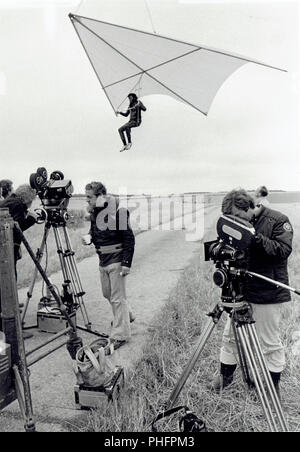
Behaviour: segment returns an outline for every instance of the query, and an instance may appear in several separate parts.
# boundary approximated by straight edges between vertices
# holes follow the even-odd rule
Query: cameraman
[[[252,197],[243,189],[230,191],[224,198],[222,204],[222,213],[226,215],[233,215],[253,223],[256,233],[248,270],[255,272],[287,285],[288,279],[287,260],[292,251],[293,230],[289,220],[285,215],[260,204],[256,206]],[[281,288],[258,278],[252,277],[247,283],[245,294],[245,300],[251,304],[256,328],[261,346],[276,390],[280,398],[279,385],[281,373],[285,367],[285,355],[280,336],[280,323],[282,303],[287,302],[291,299],[289,290]],[[225,327],[220,355],[221,367],[220,375],[215,378],[212,384],[213,389],[217,391],[231,384],[237,364],[237,354],[234,337],[231,327],[231,319],[229,318]]]
[[[7,179],[2,179],[4,180],[0,180],[0,199],[1,201],[5,199],[11,195],[13,191],[13,183],[12,181]]]
[[[21,230],[25,231],[36,223],[36,215],[28,211],[32,204],[32,203],[36,196],[36,191],[32,189],[29,185],[24,184],[17,188],[15,192],[7,196],[4,201],[0,201],[0,208],[8,208],[11,216],[15,222],[17,222]],[[17,261],[21,259],[21,240],[18,234],[14,230],[13,234],[14,246],[15,274],[17,279],[17,272],[16,265]],[[33,336],[32,334],[26,331],[23,331],[23,338],[27,339]],[[0,310],[1,312],[1,305]]]
[[[36,216],[33,212],[29,212],[29,208],[31,207],[32,203],[36,196],[36,191],[26,184],[25,184],[18,187],[15,192],[6,197],[5,200],[0,202],[0,208],[8,208],[11,216],[15,222],[17,222],[21,230],[24,231],[28,229],[36,223]],[[21,259],[21,240],[18,235],[15,231],[13,235],[14,243],[14,247],[15,267],[17,260]],[[17,271],[16,274],[17,277]]]
[[[113,319],[110,339],[116,349],[123,345],[131,337],[130,326],[130,322],[134,321],[134,316],[131,311],[126,299],[125,280],[125,276],[129,274],[134,252],[135,238],[129,222],[129,213],[127,209],[119,208],[116,198],[108,195],[105,186],[100,182],[92,182],[86,185],[86,198],[90,215],[91,226],[89,236],[83,238],[83,243],[86,245],[93,243],[99,256],[100,274],[103,296],[110,302],[113,314]]]

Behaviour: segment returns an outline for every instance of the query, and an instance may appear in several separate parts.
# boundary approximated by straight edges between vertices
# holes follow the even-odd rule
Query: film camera
[[[213,281],[217,286],[222,288],[222,300],[230,302],[234,300],[242,302],[243,296],[246,272],[242,272],[248,268],[250,255],[255,235],[255,230],[249,222],[234,216],[228,215],[221,215],[217,222],[217,229],[218,239],[216,240],[204,243],[205,261],[211,260],[215,263],[216,269],[213,275]]]
[[[212,259],[215,263],[227,261],[234,262],[237,266],[242,261],[246,259],[253,242],[255,234],[255,230],[250,223],[237,217],[229,215],[221,215],[217,222],[217,229],[218,239],[213,241],[204,243],[205,259],[207,261]]]
[[[37,223],[42,223],[48,220],[55,223],[60,223],[66,221],[68,217],[67,208],[74,189],[71,180],[64,180],[64,174],[60,171],[57,170],[51,173],[49,180],[47,170],[43,167],[39,167],[36,172],[30,175],[30,186],[37,191],[37,193],[42,203],[42,208],[36,209],[35,211],[38,216]]]

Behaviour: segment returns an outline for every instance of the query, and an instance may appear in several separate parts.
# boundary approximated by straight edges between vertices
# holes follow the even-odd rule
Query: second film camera
[[[217,222],[217,229],[218,239],[213,241],[204,243],[205,257],[205,261],[212,260],[216,263],[219,262],[229,261],[238,265],[242,261],[247,258],[248,253],[252,245],[255,234],[255,230],[251,225],[251,224],[237,217],[229,215],[221,215]]]
[[[243,270],[248,269],[250,255],[255,235],[255,230],[250,223],[242,219],[229,215],[221,215],[217,222],[217,229],[218,239],[216,240],[204,243],[205,261],[211,260],[215,263],[216,269],[213,275],[213,280],[216,285],[222,289],[222,297],[223,301],[242,300],[243,296],[245,280]]]
[[[64,174],[60,171],[57,170],[51,173],[49,180],[47,170],[43,167],[39,167],[36,172],[30,175],[30,186],[37,191],[37,193],[42,203],[42,208],[37,209],[35,210],[38,216],[38,223],[42,223],[47,220],[57,223],[66,221],[68,216],[67,212],[67,208],[74,189],[71,180],[64,180]]]

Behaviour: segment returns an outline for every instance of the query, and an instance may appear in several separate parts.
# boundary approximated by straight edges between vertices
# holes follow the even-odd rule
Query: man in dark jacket
[[[288,279],[287,260],[292,251],[293,229],[287,216],[279,212],[261,205],[255,206],[255,201],[244,189],[230,191],[224,198],[222,205],[222,213],[239,217],[252,222],[256,233],[249,264],[249,270],[270,278],[274,280],[288,285]],[[291,299],[289,291],[258,278],[253,277],[247,281],[245,293],[245,301],[250,302],[253,310],[253,316],[261,347],[269,370],[276,389],[279,395],[279,384],[281,373],[285,366],[285,356],[283,347],[281,342],[279,325],[281,316],[281,305]],[[234,336],[232,332],[230,318],[225,327],[220,357],[221,365],[220,375],[213,381],[213,389],[218,390],[229,385],[233,379],[233,374],[236,367],[237,357]]]
[[[0,208],[8,208],[11,216],[15,222],[17,222],[21,230],[24,231],[28,229],[36,223],[36,215],[28,210],[31,207],[32,203],[36,196],[36,191],[32,189],[29,185],[25,184],[17,188],[15,192],[6,197],[3,201],[0,202]],[[18,234],[14,231],[13,233],[14,247],[15,271],[16,277],[17,279],[17,271],[16,267],[17,261],[21,259],[21,240]],[[23,338],[26,339],[32,337],[32,334],[26,331],[23,331]],[[1,302],[0,304],[0,312],[1,310]]]
[[[33,201],[36,197],[36,191],[32,189],[29,185],[25,184],[18,187],[15,192],[6,197],[3,201],[0,202],[0,208],[8,208],[11,216],[15,222],[17,222],[21,230],[24,231],[28,229],[36,223],[36,215],[32,212],[29,211]],[[14,250],[15,264],[21,257],[21,239],[15,231],[13,235],[14,243]]]
[[[130,149],[132,145],[131,138],[131,128],[138,127],[142,123],[141,111],[146,111],[146,107],[143,104],[137,97],[135,93],[131,93],[128,95],[129,101],[129,107],[125,113],[119,111],[116,113],[126,117],[130,115],[130,120],[125,124],[119,128],[119,133],[122,141],[124,145],[120,152]],[[127,143],[126,141],[125,132],[127,137]]]
[[[113,319],[110,339],[116,349],[128,341],[131,335],[130,328],[130,322],[134,321],[134,316],[130,308],[126,298],[125,278],[130,272],[134,252],[135,238],[130,225],[128,209],[123,208],[119,208],[116,198],[108,195],[105,186],[100,182],[92,182],[86,185],[86,198],[90,215],[91,226],[89,236],[83,238],[83,244],[88,244],[93,243],[99,256],[100,273],[103,296],[110,302],[113,314]]]

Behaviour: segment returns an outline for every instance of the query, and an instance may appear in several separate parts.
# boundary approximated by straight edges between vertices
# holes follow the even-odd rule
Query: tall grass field
[[[88,415],[88,422],[82,430],[97,432],[151,432],[151,423],[166,401],[189,359],[208,319],[207,314],[218,302],[221,290],[215,286],[212,280],[214,265],[210,262],[204,262],[202,249],[184,272],[177,286],[173,291],[164,307],[155,320],[151,339],[144,349],[142,357],[128,373],[126,385],[118,401],[113,404],[105,403]],[[225,314],[214,330],[180,395],[177,405],[188,405],[205,423],[209,432],[268,432],[268,426],[255,390],[249,390],[243,381],[240,369],[236,371],[233,385],[219,394],[211,392],[207,387],[219,370],[219,353],[225,318]],[[300,297],[293,293],[291,302],[284,304],[281,326],[282,339],[286,351],[287,365],[282,375],[281,390],[282,405],[290,430],[294,432],[300,431]],[[272,207],[288,215],[294,228],[294,243],[293,252],[289,260],[290,286],[300,289],[300,243],[300,204],[294,204],[277,204]],[[175,414],[165,420],[160,421],[157,426],[160,432],[177,432],[179,415]],[[214,231],[207,231],[211,236]]]
[[[219,300],[221,290],[214,285],[212,277],[215,268],[212,262],[204,262],[203,246],[185,270],[161,312],[152,323],[154,326],[149,343],[145,346],[142,356],[127,373],[125,387],[122,391],[119,400],[113,404],[103,402],[100,408],[88,414],[88,421],[80,428],[85,431],[106,432],[151,432],[151,422],[167,400],[190,357],[208,319],[207,315]],[[177,405],[188,405],[206,424],[209,432],[265,432],[269,430],[262,409],[254,390],[250,391],[243,382],[240,370],[236,370],[234,384],[220,394],[212,393],[207,387],[219,370],[219,352],[226,316],[225,313],[214,330],[181,393]],[[290,431],[300,432],[300,297],[292,293],[292,302],[284,304],[281,325],[281,334],[286,353],[287,365],[282,375],[281,392],[283,410],[286,416]],[[300,203],[283,203],[271,205],[274,209],[279,210],[289,217],[294,229],[293,251],[289,261],[290,286],[300,290]],[[71,218],[68,224],[68,229],[77,261],[95,254],[94,246],[82,246],[81,236],[88,232],[89,224],[85,218],[86,214],[83,203],[68,211]],[[61,269],[52,230],[48,239],[42,263],[48,275]],[[28,286],[33,275],[34,265],[23,246],[23,258],[18,264],[18,287]],[[40,246],[44,229],[44,225],[36,225],[24,233],[34,251]],[[169,432],[178,431],[178,420],[179,416],[175,414],[166,420],[160,421],[157,426],[160,431]],[[206,231],[206,238],[211,241],[216,235],[214,226]],[[135,232],[139,232],[137,225],[134,225]]]

